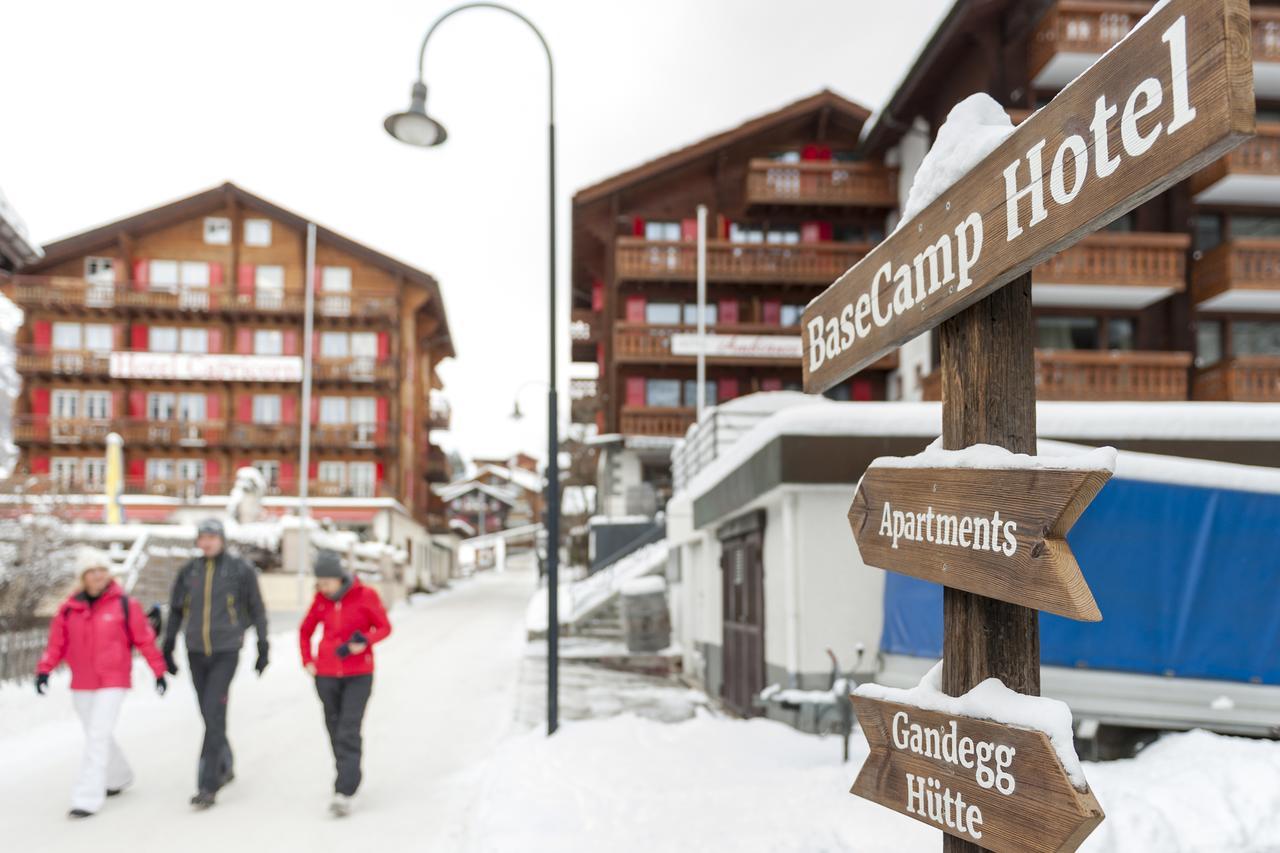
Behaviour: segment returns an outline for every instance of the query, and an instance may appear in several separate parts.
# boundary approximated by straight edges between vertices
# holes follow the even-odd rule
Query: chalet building
[[[695,357],[677,336],[696,331],[696,206],[708,206],[706,326],[717,342],[706,358],[706,403],[713,405],[758,391],[798,389],[801,383],[799,317],[804,306],[884,237],[885,216],[898,204],[898,171],[855,151],[868,110],[829,91],[824,91],[581,190],[573,198],[571,351],[575,362],[595,365],[596,380],[576,380],[570,388],[575,422],[595,423],[598,433],[616,439],[601,444],[602,500],[640,512],[663,503],[670,489],[669,449],[694,421],[696,408]],[[883,400],[890,394],[886,379],[896,360],[890,356],[834,389],[828,395],[841,400]]]
[[[125,496],[185,500],[229,493],[237,469],[251,465],[263,474],[270,495],[295,496],[305,475],[311,495],[338,506],[376,498],[395,501],[427,529],[448,529],[442,505],[429,486],[448,478],[444,455],[430,440],[431,430],[448,427],[448,407],[432,403],[432,391],[441,387],[435,367],[454,353],[440,290],[432,276],[325,228],[317,228],[314,282],[306,279],[306,219],[230,183],[47,245],[42,259],[28,259],[3,289],[27,314],[18,339],[18,369],[24,382],[14,426],[22,473],[47,477],[62,491],[101,494],[106,474],[105,441],[112,431],[124,437]],[[314,293],[313,386],[309,413],[301,410],[306,287]],[[301,420],[311,421],[310,470],[300,471]]]
[[[537,461],[526,454],[520,454],[508,460],[475,460],[477,468],[472,476],[434,487],[447,508],[450,525],[464,536],[480,535],[538,523],[542,520],[543,506],[542,479],[537,470]]]
[[[1252,45],[1258,126],[1256,137],[1168,191],[1156,197],[1033,270],[1033,301],[1037,326],[1037,397],[1042,400],[1185,400],[1280,401],[1280,5],[1271,0],[1253,0]],[[951,107],[974,92],[988,92],[1019,122],[1047,101],[1133,28],[1153,4],[1128,0],[957,0],[865,137],[859,155],[898,166],[905,189]],[[936,331],[902,347],[897,377],[904,399],[940,399]]]

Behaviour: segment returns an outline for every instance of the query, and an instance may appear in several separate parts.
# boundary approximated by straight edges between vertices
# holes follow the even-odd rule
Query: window
[[[83,395],[83,402],[86,418],[94,420],[105,420],[111,418],[112,400],[111,391],[86,391]]]
[[[319,463],[317,467],[317,477],[320,482],[334,484],[340,486],[344,484],[345,478],[345,464],[341,462],[325,461]]]
[[[760,243],[764,242],[764,234],[763,230],[756,226],[750,226],[737,223],[731,223],[730,228],[730,241],[737,243]]]
[[[1232,323],[1231,334],[1231,348],[1233,356],[1254,355],[1280,355],[1280,321],[1237,321]]]
[[[780,311],[780,324],[785,327],[797,326],[800,325],[801,319],[805,306],[798,304],[782,304]]]
[[[349,422],[358,425],[359,440],[367,441],[371,438],[377,422],[377,407],[375,398],[362,397],[349,399]]]
[[[377,359],[378,354],[377,333],[361,332],[357,333],[351,333],[350,338],[351,356],[359,358]]]
[[[83,484],[85,491],[101,491],[105,486],[106,460],[102,458],[85,458],[83,462]]]
[[[687,325],[696,326],[697,322],[697,302],[687,303],[683,306],[683,322]],[[705,322],[707,326],[713,326],[717,324],[718,310],[718,305],[713,303],[704,305],[704,310]]]
[[[148,336],[149,351],[159,353],[178,353],[179,335],[178,329],[173,327],[151,327]]]
[[[82,346],[82,326],[78,323],[54,322],[52,329],[52,347],[56,350],[80,350]]]
[[[349,341],[347,334],[342,332],[322,332],[320,339],[320,356],[328,358],[345,358],[349,353],[348,345]]]
[[[1222,339],[1223,331],[1221,322],[1202,320],[1197,323],[1196,332],[1196,354],[1195,363],[1197,367],[1208,367],[1220,361],[1223,353],[1223,343]]]
[[[324,397],[320,399],[319,420],[321,424],[332,425],[340,425],[348,423],[348,410],[346,398],[338,397]]]
[[[206,411],[207,399],[206,395],[186,393],[178,396],[178,417],[180,421],[191,423],[203,423],[206,419]]]
[[[210,283],[210,268],[207,262],[182,261],[179,265],[178,275],[180,284],[184,287],[207,288]]]
[[[203,481],[205,477],[205,465],[204,460],[196,459],[182,459],[176,461],[175,468],[178,479],[185,482],[193,482],[198,483]]]
[[[205,217],[204,222],[204,243],[212,245],[229,245],[231,240],[231,223],[229,218],[223,217]]]
[[[1099,348],[1099,337],[1098,320],[1093,317],[1044,316],[1036,318],[1037,334],[1037,349],[1086,350]]]
[[[79,416],[80,404],[80,392],[68,390],[54,390],[51,394],[51,414],[54,419],[74,419]]]
[[[114,284],[114,259],[107,257],[86,257],[85,262],[85,279],[93,284]]]
[[[647,379],[646,384],[646,405],[650,407],[668,407],[673,408],[681,406],[681,382],[677,379]]]
[[[208,352],[209,342],[208,328],[181,328],[179,332],[179,352],[193,354],[203,354]]]
[[[1195,251],[1201,253],[1209,251],[1219,245],[1222,241],[1222,217],[1215,214],[1198,214],[1194,219],[1193,247]]]
[[[348,493],[355,497],[373,497],[376,489],[376,468],[373,462],[352,462],[347,464],[347,487]]]
[[[831,388],[824,392],[823,396],[830,400],[842,402],[847,402],[851,400],[851,387],[849,382],[845,382]]]
[[[256,218],[244,220],[244,245],[249,246],[256,246],[263,247],[271,245],[271,237],[272,225],[271,220]]]
[[[880,225],[870,224],[840,224],[833,227],[833,239],[838,242],[851,243],[862,243],[877,244],[884,239],[884,230]]]
[[[80,466],[80,459],[75,457],[55,457],[50,460],[50,474],[52,481],[60,487],[65,488],[72,487],[77,484]]]
[[[153,291],[176,293],[180,279],[179,265],[177,261],[171,260],[150,260],[149,265],[149,287]]]
[[[1230,220],[1230,229],[1232,238],[1265,237],[1280,237],[1280,216],[1248,215],[1231,215]]]
[[[800,240],[800,230],[797,228],[778,228],[768,230],[765,235],[765,242],[772,244],[784,244],[788,245],[799,244]]]
[[[255,468],[263,477],[269,489],[274,490],[280,488],[280,463],[275,460],[256,460],[251,463],[251,467]]]
[[[706,380],[704,384],[704,406],[715,406],[718,400],[717,389],[717,382],[713,380]],[[684,387],[684,398],[686,406],[697,407],[697,385],[696,380],[685,380]]]
[[[255,268],[255,285],[256,301],[259,307],[270,308],[277,308],[283,304],[284,290],[284,270],[282,266],[272,265],[260,265]]]
[[[107,324],[85,324],[83,328],[84,336],[84,349],[95,352],[110,352],[114,345],[114,331],[112,326]]]
[[[281,330],[267,330],[259,329],[254,331],[254,353],[258,355],[268,355],[277,356],[283,354],[283,334]]]
[[[681,223],[677,221],[646,221],[645,226],[645,239],[652,241],[681,241]]]
[[[1103,231],[1128,233],[1135,231],[1135,214],[1131,211],[1114,220],[1102,228]]]
[[[153,459],[147,459],[146,472],[147,479],[149,483],[160,481],[173,481],[176,477],[176,466],[174,460],[170,459]]]
[[[801,162],[801,152],[793,150],[791,151],[777,152],[770,155],[770,159],[780,163],[797,163]]]
[[[321,271],[321,290],[327,292],[334,292],[345,293],[350,292],[352,281],[351,269],[347,267],[338,267],[324,266]]]
[[[154,392],[147,395],[147,406],[148,418],[153,421],[169,421],[174,419],[177,407],[177,399],[175,394],[163,392]]]
[[[1112,317],[1107,322],[1107,350],[1133,350],[1135,346],[1135,323],[1132,318],[1120,317]]]
[[[281,420],[281,397],[277,395],[253,395],[252,412],[253,422],[257,424],[279,424]]]
[[[679,303],[648,302],[645,306],[645,323],[663,325],[675,325],[680,323],[682,310]]]

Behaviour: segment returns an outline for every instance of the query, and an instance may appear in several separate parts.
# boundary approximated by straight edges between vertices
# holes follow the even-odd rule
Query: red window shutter
[[[834,240],[834,227],[832,222],[819,222],[819,231],[820,241],[827,242]]]
[[[293,424],[297,423],[297,414],[298,399],[291,395],[284,395],[281,400],[281,414],[282,422],[286,424]]]
[[[215,459],[207,459],[205,463],[205,483],[215,485],[218,491],[222,491],[220,482],[221,476],[221,469],[220,462]],[[211,491],[207,487],[205,491]]]
[[[145,460],[140,457],[135,459],[130,459],[127,464],[127,478],[134,483],[141,483],[145,481]]]
[[[377,351],[379,362],[389,358],[389,333],[380,331],[377,335]]]
[[[832,149],[828,146],[822,145],[824,146],[818,146],[817,159],[824,161],[832,161]]]
[[[717,228],[716,232],[719,240],[728,240],[731,228],[731,220],[721,215],[717,215]]]
[[[632,224],[632,235],[638,237],[643,237],[645,232],[645,220],[640,217],[634,217]]]
[[[133,325],[131,328],[131,348],[136,351],[143,352],[148,351],[149,347],[149,330],[148,326],[142,325]]]
[[[50,458],[47,456],[33,456],[30,460],[30,470],[33,475],[47,475],[50,471]]]
[[[208,262],[209,274],[210,287],[216,287],[220,286],[224,283],[223,266],[221,262]]]
[[[820,242],[821,236],[820,223],[816,222],[804,222],[801,226],[801,242],[806,244]]]
[[[128,393],[129,401],[129,416],[138,419],[145,419],[147,416],[146,403],[146,392],[142,391],[132,391]]]
[[[33,338],[34,346],[39,350],[48,350],[51,346],[51,321],[36,321],[32,324],[33,330]]]
[[[717,325],[734,325],[739,323],[740,314],[738,299],[721,299],[718,304],[718,308]]]
[[[737,377],[723,377],[717,380],[717,389],[718,401],[723,402],[737,397],[739,393],[739,381]]]
[[[236,353],[241,354],[253,354],[253,330],[246,328],[238,328],[236,331]]]
[[[378,424],[384,424],[390,422],[390,417],[389,408],[390,400],[386,398],[379,398],[376,402],[376,416]]]
[[[252,298],[255,292],[256,285],[255,272],[255,266],[251,264],[239,264],[237,272],[237,294],[242,297]]]
[[[602,280],[598,279],[594,279],[592,283],[592,310],[598,312],[604,310],[604,284]]]
[[[282,337],[282,350],[284,355],[298,355],[299,333],[295,330],[284,330]]]
[[[287,491],[293,491],[296,486],[296,466],[294,462],[282,460],[279,467],[280,475],[280,483],[283,489]]]
[[[237,411],[236,420],[240,423],[252,423],[252,396],[245,394],[237,398],[236,403]]]
[[[782,378],[772,377],[770,378],[763,378],[760,382],[760,387],[762,391],[782,391]]]
[[[627,377],[626,382],[626,406],[643,407],[646,403],[646,396],[645,392],[646,386],[644,377]]]
[[[598,375],[602,378],[605,374],[605,365],[604,344],[598,342],[596,345],[596,360],[599,372]]]
[[[627,322],[637,323],[641,323],[645,322],[646,297],[642,296],[627,296],[625,304],[625,314]]]
[[[208,349],[210,353],[223,353],[223,330],[220,328],[210,328],[208,332]]]
[[[681,240],[695,243],[697,239],[697,219],[682,219],[681,224]]]
[[[144,259],[136,259],[133,265],[133,289],[139,291],[143,291],[148,288],[149,280],[149,261]]]
[[[773,299],[762,302],[762,319],[765,324],[772,325],[781,325],[781,313],[780,315],[781,304],[780,300]]]
[[[207,395],[206,406],[206,419],[211,422],[219,421],[222,418],[221,407],[222,398],[219,394],[213,393]]]
[[[47,416],[50,412],[50,389],[46,388],[34,388],[31,393],[32,405],[32,411],[34,415]]]
[[[806,144],[801,151],[801,159],[805,161],[820,160],[820,151],[819,146],[812,144]]]
[[[308,475],[309,479],[314,480],[318,478],[318,461],[313,460],[309,462],[309,467]]]
[[[384,480],[384,463],[378,461],[375,465],[375,481],[380,485]]]
[[[851,382],[851,399],[855,401],[871,401],[873,398],[873,387],[870,379],[866,377],[855,377]]]

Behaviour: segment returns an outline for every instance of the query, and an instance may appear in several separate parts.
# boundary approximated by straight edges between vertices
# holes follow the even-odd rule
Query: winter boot
[[[215,795],[211,792],[201,791],[191,798],[190,804],[196,811],[202,811],[212,807],[215,803]]]
[[[68,813],[68,818],[73,819],[84,819],[93,816],[94,813],[83,809],[76,808],[70,810]]]
[[[340,794],[334,794],[333,798],[330,805],[330,813],[335,817],[344,817],[350,815],[351,805],[351,797]]]

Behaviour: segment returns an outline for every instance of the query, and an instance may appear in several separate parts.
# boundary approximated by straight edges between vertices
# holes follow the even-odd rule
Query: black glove
[[[368,647],[368,639],[362,632],[357,630],[351,636],[347,642],[338,647],[336,654],[339,659],[344,659],[352,654],[350,646],[353,644],[362,644]]]
[[[48,688],[49,678],[48,674],[42,673],[36,675],[35,683],[35,687],[38,694],[43,696]]]
[[[258,647],[258,653],[255,670],[260,677],[268,665],[268,652],[269,648],[267,642],[259,642]]]
[[[155,688],[158,695],[163,696],[165,695],[167,688],[167,683],[166,679],[163,675],[155,679]]]
[[[163,649],[163,655],[168,674],[175,676],[178,674],[179,670],[174,657],[174,647],[171,643],[166,643]]]
[[[362,632],[357,630],[351,636],[348,642],[351,644],[359,644],[368,645],[368,639]]]
[[[335,652],[336,656],[340,659],[344,659],[351,654],[348,642],[344,643],[337,648]]]

